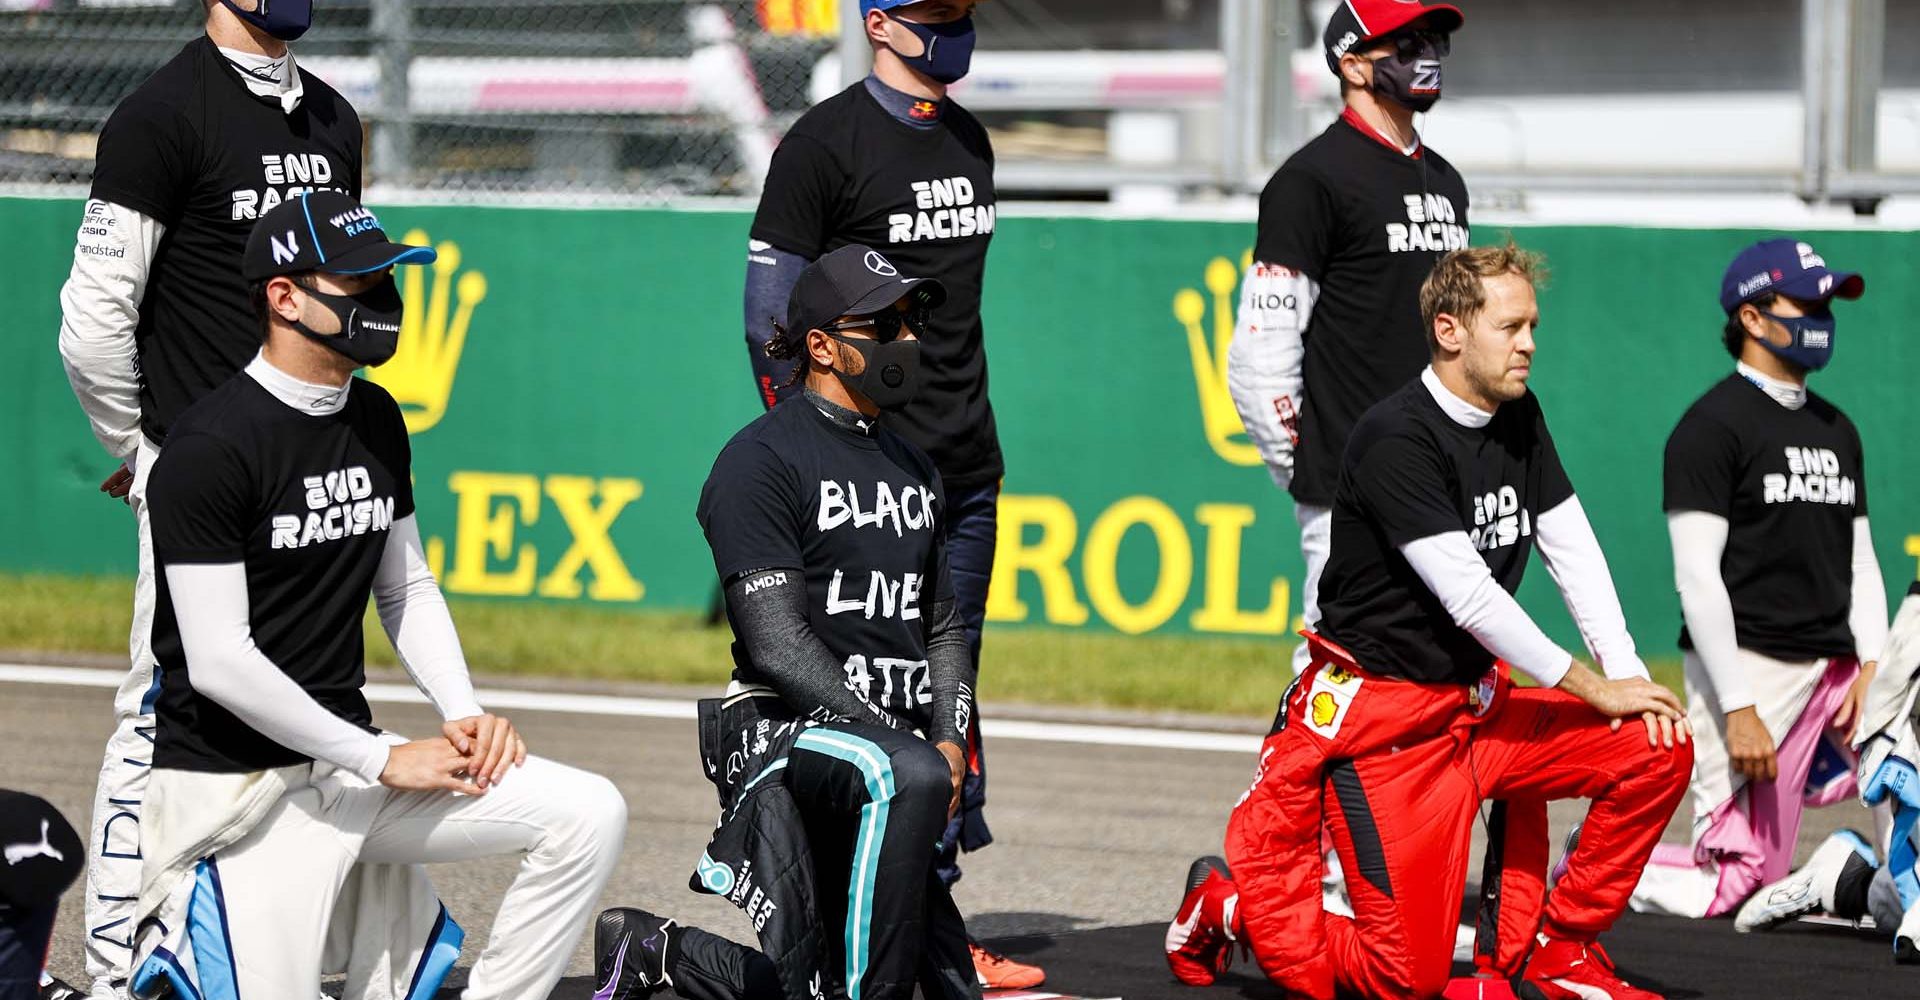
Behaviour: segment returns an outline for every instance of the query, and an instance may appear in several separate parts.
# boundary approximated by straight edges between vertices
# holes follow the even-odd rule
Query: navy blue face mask
[[[275,38],[285,41],[293,41],[302,36],[310,27],[312,18],[312,0],[259,0],[257,10],[249,11],[237,6],[234,0],[220,0],[223,4],[244,20]]]
[[[1762,311],[1763,315],[1783,326],[1792,336],[1791,342],[1783,347],[1762,338],[1761,343],[1776,356],[1809,371],[1822,370],[1830,361],[1833,350],[1833,339],[1836,326],[1835,318],[1830,311],[1824,310],[1817,314],[1797,317],[1782,316]]]
[[[892,19],[918,37],[923,43],[923,52],[916,56],[909,56],[894,49],[895,53],[909,67],[942,84],[952,84],[965,77],[969,69],[976,38],[972,17],[968,15],[953,21],[938,23],[921,23],[894,18]]]

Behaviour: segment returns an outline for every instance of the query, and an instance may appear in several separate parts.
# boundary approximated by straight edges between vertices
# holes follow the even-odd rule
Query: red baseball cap
[[[1342,0],[1329,19],[1323,38],[1328,67],[1337,74],[1340,56],[1363,44],[1387,36],[1421,18],[1428,18],[1430,27],[1438,32],[1453,32],[1464,24],[1464,16],[1458,7],[1444,3],[1426,3],[1421,0]]]

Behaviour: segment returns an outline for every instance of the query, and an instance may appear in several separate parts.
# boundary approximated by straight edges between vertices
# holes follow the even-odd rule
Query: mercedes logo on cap
[[[869,270],[882,276],[891,277],[897,276],[899,272],[890,262],[876,251],[870,251],[865,255],[864,262]]]

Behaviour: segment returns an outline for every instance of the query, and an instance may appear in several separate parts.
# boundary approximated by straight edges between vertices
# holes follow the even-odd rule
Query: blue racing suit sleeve
[[[798,359],[776,360],[766,356],[765,347],[775,333],[775,323],[784,325],[788,301],[800,273],[811,261],[803,256],[785,251],[756,240],[750,241],[744,291],[745,336],[758,396],[768,408],[799,389],[798,383],[788,384],[793,369],[801,363]],[[795,335],[804,336],[805,331],[797,331]]]

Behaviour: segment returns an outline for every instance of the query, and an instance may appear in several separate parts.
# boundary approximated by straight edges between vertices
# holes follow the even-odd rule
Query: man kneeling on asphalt
[[[1439,996],[1448,981],[1475,811],[1484,799],[1594,799],[1568,874],[1546,903],[1544,924],[1517,987],[1532,1000],[1643,1000],[1656,996],[1622,982],[1594,940],[1614,923],[1686,785],[1692,758],[1682,706],[1672,693],[1649,680],[1629,638],[1604,558],[1557,455],[1538,401],[1526,387],[1535,346],[1537,257],[1511,246],[1454,251],[1440,260],[1419,294],[1433,362],[1418,378],[1370,409],[1357,424],[1345,453],[1310,665],[1284,697],[1251,789],[1234,808],[1226,834],[1229,870],[1202,858],[1167,941],[1170,966],[1185,983],[1204,985],[1227,967],[1235,942],[1246,942],[1266,975],[1292,995],[1391,998]],[[1599,676],[1546,638],[1512,596],[1536,544],[1607,675]],[[1323,821],[1348,874],[1354,917],[1323,913],[1320,884]],[[1501,661],[1531,676],[1539,688],[1513,688]],[[1643,716],[1646,733],[1620,731],[1623,717]]]
[[[458,954],[463,933],[433,892],[422,865],[512,855],[519,863],[462,995],[466,1000],[546,998],[558,980],[621,849],[627,814],[622,796],[606,778],[530,755],[513,725],[479,707],[447,606],[427,563],[415,518],[408,439],[398,404],[378,385],[352,377],[358,367],[382,364],[395,353],[404,310],[391,268],[433,261],[432,249],[391,244],[375,216],[343,193],[319,191],[290,199],[261,217],[244,249],[243,270],[263,323],[263,348],[242,371],[202,397],[173,424],[147,487],[154,549],[161,570],[153,640],[160,668],[156,739],[141,846],[143,858],[132,992],[136,998],[309,998],[318,995],[322,973],[346,972],[345,996],[431,997]],[[375,729],[364,692],[362,619],[370,597],[408,673],[446,722],[431,738],[411,741]]]
[[[692,880],[693,888],[727,897],[753,921],[763,952],[633,909],[605,910],[596,929],[597,999],[630,1000],[669,985],[688,1000],[911,1000],[917,984],[926,1000],[979,1000],[963,919],[936,870],[942,832],[958,804],[976,675],[944,553],[949,516],[938,474],[927,455],[875,419],[913,396],[927,311],[946,299],[939,281],[902,275],[882,254],[855,243],[822,256],[801,273],[788,302],[787,323],[766,348],[775,359],[799,358],[805,387],[738,432],[721,452],[702,492],[697,511],[723,585],[736,665],[726,698],[700,704],[701,754],[721,797],[722,821]]]

